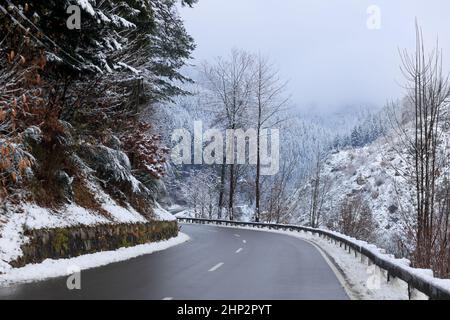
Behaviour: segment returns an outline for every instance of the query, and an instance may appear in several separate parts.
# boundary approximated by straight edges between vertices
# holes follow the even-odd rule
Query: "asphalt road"
[[[58,278],[40,282],[19,285],[8,288],[0,288],[0,299],[190,299],[194,300],[201,299],[255,299],[266,300],[287,299],[291,300],[302,299],[349,299],[335,274],[317,249],[312,245],[299,239],[281,234],[210,226],[182,225],[182,231],[192,237],[189,242],[163,251],[122,262],[81,272],[81,290],[68,290],[66,284],[67,278]]]

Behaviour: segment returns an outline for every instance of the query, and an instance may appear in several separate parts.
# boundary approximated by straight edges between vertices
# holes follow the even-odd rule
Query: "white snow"
[[[25,214],[10,214],[9,217],[1,217],[6,220],[1,227],[0,232],[0,263],[0,274],[11,267],[6,263],[19,257],[22,253],[21,246],[27,239],[23,235],[23,226],[25,222]]]
[[[130,70],[131,71],[135,74],[137,75],[140,74],[140,71],[127,64],[123,62],[120,62],[117,64],[125,68]]]
[[[326,225],[331,220],[336,221],[336,216],[343,201],[355,195],[360,195],[371,210],[377,226],[374,231],[377,245],[381,246],[392,252],[397,252],[396,244],[400,238],[406,243],[405,235],[407,231],[407,226],[413,222],[405,220],[415,211],[411,204],[414,203],[412,187],[399,172],[407,172],[408,164],[398,152],[402,148],[400,139],[394,135],[389,135],[388,137],[379,139],[370,145],[362,148],[342,150],[332,154],[324,161],[322,172],[323,179],[327,178],[329,182],[329,190],[322,209],[322,225]],[[296,196],[306,200],[302,202],[307,206],[309,202],[307,198],[310,194],[310,183],[298,190]],[[307,223],[307,217],[298,216],[296,223]],[[297,212],[310,212],[304,207],[300,207]]]
[[[177,237],[164,241],[146,244],[128,248],[123,248],[113,251],[108,251],[85,255],[73,258],[56,260],[48,259],[39,264],[31,264],[21,268],[9,268],[5,274],[0,274],[0,286],[6,286],[18,283],[29,282],[70,275],[73,271],[74,267],[81,270],[85,270],[102,266],[112,263],[128,260],[140,256],[145,255],[164,250],[188,241],[189,237],[186,234],[180,233]],[[0,260],[0,268],[3,266]]]
[[[90,14],[90,15],[95,16],[95,11],[93,7],[90,2],[92,2],[89,0],[76,0],[77,4],[83,9]]]
[[[73,204],[68,205],[57,211],[40,207],[34,204],[23,204],[21,208],[16,210],[10,210],[0,218],[0,263],[0,273],[4,272],[8,267],[7,262],[13,261],[22,255],[21,245],[27,243],[28,238],[24,236],[24,230],[29,229],[34,229],[64,227],[83,225],[89,226],[99,224],[132,223],[143,223],[147,222],[146,218],[140,214],[133,208],[129,206],[125,208],[119,205],[105,193],[99,189],[95,189],[95,195],[104,210],[111,216],[107,217]],[[156,220],[165,221],[174,221],[176,218],[156,203],[154,210]]]
[[[100,223],[112,223],[104,217],[90,212],[85,209],[75,205],[69,205],[62,211],[58,212],[47,209],[31,204],[24,204],[20,210],[11,210],[1,218],[4,219],[0,225],[0,260],[7,262],[15,260],[22,255],[21,246],[27,242],[28,238],[23,235],[25,229],[53,228],[56,227],[67,227],[75,225],[92,225]],[[5,265],[0,265],[0,273],[4,271]]]
[[[195,218],[196,216],[194,210],[190,209],[185,209],[187,210],[183,210],[175,214],[176,217],[185,218]]]
[[[387,282],[387,278],[385,272],[376,266],[367,264],[367,259],[362,261],[359,253],[356,257],[353,251],[350,253],[332,242],[307,233],[287,232],[283,232],[295,237],[315,243],[330,256],[343,272],[345,280],[347,283],[352,298],[362,300],[408,300],[408,290],[406,282],[402,281],[398,279]]]
[[[105,203],[101,207],[111,214],[115,221],[121,223],[127,223],[134,222],[132,223],[141,222],[146,222],[146,219],[133,208],[131,207],[125,208],[121,206],[120,206],[113,201]]]
[[[255,215],[255,208],[247,205],[239,205],[241,206],[236,206],[235,216],[239,221],[248,222],[252,221]]]
[[[72,204],[67,206],[59,212],[57,212],[31,204],[26,204],[24,207],[26,217],[25,220],[25,227],[29,229],[51,228],[60,227],[67,227],[75,225],[92,225],[102,223],[108,223],[109,221],[105,218],[97,214],[90,212],[84,208]]]
[[[121,17],[113,14],[111,17],[112,23],[119,27],[122,26],[126,28],[135,28],[136,26],[136,25]]]
[[[106,23],[110,23],[111,21],[112,20],[108,18],[103,12],[99,10],[98,13],[98,17],[99,15],[100,20]]]
[[[176,217],[161,207],[159,203],[156,202],[155,205],[154,212],[157,220],[162,221],[175,221],[176,219]]]

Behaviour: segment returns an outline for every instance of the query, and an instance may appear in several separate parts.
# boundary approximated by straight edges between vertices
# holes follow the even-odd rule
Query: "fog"
[[[180,13],[185,21],[187,30],[195,39],[197,46],[192,63],[227,55],[232,48],[239,48],[269,56],[278,67],[283,77],[289,81],[289,91],[292,95],[292,103],[301,110],[316,110],[327,111],[344,110],[350,106],[361,105],[377,108],[382,106],[388,101],[400,98],[405,92],[402,86],[404,82],[399,68],[400,62],[398,49],[413,50],[415,41],[414,25],[416,16],[423,29],[428,47],[433,47],[438,36],[444,55],[445,66],[450,66],[450,20],[448,16],[450,5],[448,0],[290,0],[201,0],[192,8],[181,8]],[[367,25],[368,19],[376,16],[367,13],[367,9],[372,5],[376,5],[380,10],[379,30],[376,24]]]

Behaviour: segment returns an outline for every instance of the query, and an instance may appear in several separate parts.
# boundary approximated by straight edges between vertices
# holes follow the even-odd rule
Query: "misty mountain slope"
[[[402,248],[411,249],[412,244],[407,236],[415,222],[414,217],[415,186],[411,180],[413,157],[409,154],[405,141],[405,136],[413,137],[413,131],[412,122],[401,127],[405,135],[398,135],[396,130],[392,130],[385,136],[364,147],[346,149],[333,152],[323,160],[320,178],[321,182],[324,186],[324,192],[320,223],[323,228],[338,229],[340,210],[344,201],[358,198],[370,208],[374,222],[373,226],[374,231],[372,241],[391,252],[398,253]],[[308,225],[312,190],[312,180],[297,191],[295,196],[300,199],[299,215],[293,219]],[[449,149],[450,133],[444,120],[441,127],[440,148],[440,155],[448,154]],[[450,169],[446,164],[437,181],[442,181],[448,173]]]

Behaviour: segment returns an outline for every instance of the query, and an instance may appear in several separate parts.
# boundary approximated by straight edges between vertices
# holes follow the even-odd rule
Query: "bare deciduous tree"
[[[449,88],[448,75],[444,74],[442,66],[442,55],[438,44],[430,54],[426,52],[421,28],[416,23],[416,48],[414,54],[409,54],[406,50],[401,53],[402,61],[401,69],[408,83],[407,87],[408,91],[407,103],[411,108],[413,129],[411,134],[405,127],[404,123],[396,119],[393,127],[400,137],[403,146],[407,151],[406,157],[400,149],[399,154],[412,169],[411,172],[401,170],[401,175],[414,185],[414,198],[415,216],[409,234],[412,238],[415,246],[412,258],[415,267],[424,268],[432,268],[435,272],[442,269],[441,265],[447,263],[444,252],[448,250],[448,212],[447,199],[445,195],[448,191],[445,183],[440,183],[445,165],[446,155],[442,155],[442,118],[449,105]],[[438,262],[436,257],[441,257]]]
[[[222,124],[225,129],[238,129],[247,119],[246,114],[251,103],[254,80],[254,73],[252,72],[254,64],[254,60],[253,56],[243,51],[233,50],[229,58],[225,60],[219,57],[214,65],[204,63],[201,70],[202,75],[205,80],[205,85],[210,92],[208,99],[208,105],[211,109],[210,111],[215,115],[217,124]],[[228,180],[229,185],[228,214],[231,221],[234,217],[234,199],[236,187],[235,166],[234,162],[227,165],[225,159],[225,154],[224,159],[221,169],[221,181],[219,189],[219,198],[218,202],[219,212],[221,212],[224,205],[226,174],[226,167],[228,166],[229,179]]]
[[[266,126],[270,125],[274,126],[281,120],[276,118],[279,113],[286,105],[289,99],[284,96],[284,93],[287,83],[281,81],[278,72],[274,66],[269,63],[268,59],[260,55],[256,58],[255,75],[255,82],[254,91],[256,111],[257,148],[257,159],[255,183],[255,221],[260,222],[261,206],[261,193],[260,189],[261,169],[261,158],[260,151],[262,130],[266,128]]]
[[[341,206],[337,223],[338,231],[342,233],[362,240],[371,241],[373,236],[373,232],[375,228],[375,224],[370,207],[365,203],[361,196],[357,196],[357,197],[345,199],[341,205]]]
[[[321,219],[322,208],[326,198],[326,195],[329,191],[330,185],[328,177],[323,175],[322,170],[322,163],[321,165],[322,158],[320,152],[320,147],[318,147],[317,150],[314,168],[313,169],[313,174],[311,180],[311,187],[310,208],[309,212],[310,222],[310,226],[314,228],[320,227],[319,226]]]
[[[214,205],[217,200],[217,183],[214,174],[208,170],[192,171],[190,178],[186,181],[182,187],[185,199],[187,200],[189,207],[193,209],[196,218],[207,218],[212,219],[214,214]]]

